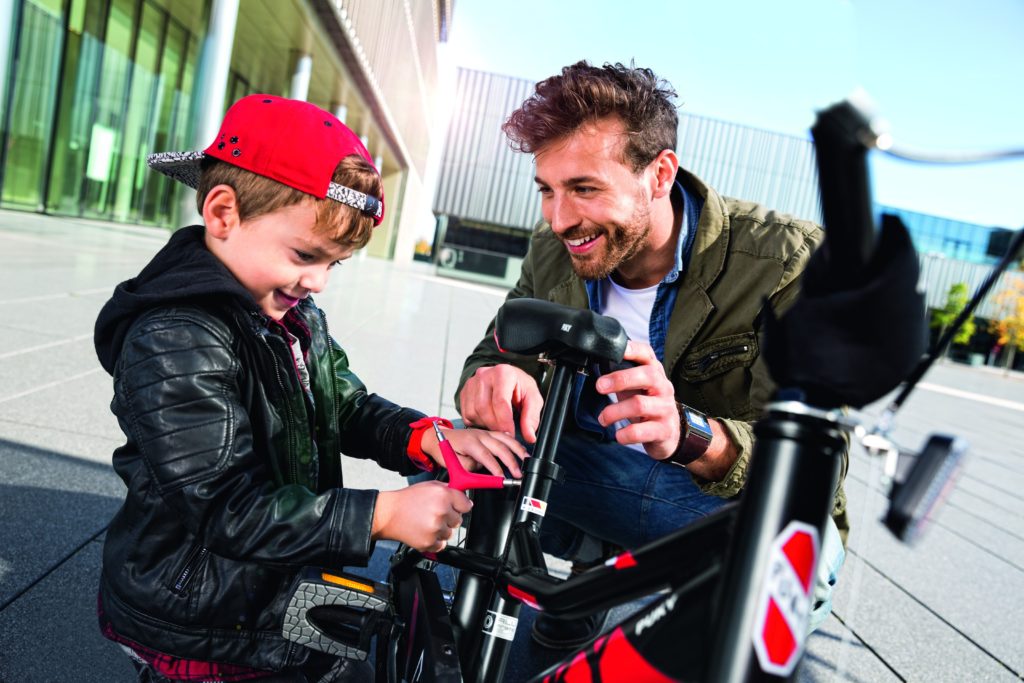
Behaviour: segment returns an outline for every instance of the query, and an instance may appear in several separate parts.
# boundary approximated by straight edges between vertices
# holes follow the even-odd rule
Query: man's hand
[[[536,381],[523,370],[507,363],[493,366],[479,368],[464,386],[460,396],[460,412],[466,424],[515,435],[514,411],[518,411],[522,436],[529,443],[535,443],[543,399]]]
[[[605,408],[597,418],[603,427],[622,420],[630,421],[630,425],[617,431],[616,440],[623,445],[638,443],[643,445],[648,455],[657,460],[664,460],[676,451],[681,437],[681,421],[674,397],[674,390],[652,348],[646,344],[629,341],[624,358],[637,363],[637,367],[612,372],[598,379],[596,383],[597,390],[603,394],[615,393],[619,401]],[[709,418],[712,440],[705,454],[686,467],[690,472],[709,481],[719,481],[726,475],[738,456],[738,451],[718,420]]]
[[[398,491],[383,491],[379,493],[373,519],[371,532],[374,539],[388,539],[401,542],[423,552],[436,552],[444,549],[453,532],[462,522],[462,515],[470,510],[473,504],[463,492],[450,488],[445,484],[436,480],[419,483]]]
[[[465,469],[475,470],[482,466],[491,474],[504,477],[504,472],[497,461],[501,460],[515,479],[522,477],[520,461],[528,456],[526,449],[511,435],[501,432],[476,429],[443,429],[445,439],[450,442],[454,451]],[[446,466],[435,433],[431,430],[424,433],[421,443],[422,450],[441,466]]]
[[[616,436],[618,443],[625,445],[636,443],[642,444],[648,455],[657,460],[662,460],[670,456],[678,447],[680,436],[680,419],[674,396],[674,387],[666,376],[663,367],[650,345],[638,342],[629,341],[623,359],[635,362],[637,366],[610,373],[599,378],[596,383],[597,392],[607,395],[615,392],[618,401],[606,407],[597,418],[604,427],[626,419],[631,424],[617,431]]]

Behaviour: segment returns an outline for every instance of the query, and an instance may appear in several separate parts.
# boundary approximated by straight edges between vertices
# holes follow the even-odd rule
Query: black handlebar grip
[[[875,224],[873,219],[866,156],[868,148],[867,140],[873,142],[876,137],[867,118],[847,100],[819,112],[811,131],[815,146],[825,232],[824,251],[838,290],[860,283],[875,246]]]

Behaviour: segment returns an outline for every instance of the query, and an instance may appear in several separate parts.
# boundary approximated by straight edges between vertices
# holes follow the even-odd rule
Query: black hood
[[[259,311],[255,300],[230,272],[205,246],[203,226],[191,226],[178,230],[137,276],[118,285],[98,316],[94,332],[94,342],[98,357],[105,370],[112,374],[126,334],[131,325],[143,312],[157,307],[184,301],[218,303],[234,301],[246,310]]]

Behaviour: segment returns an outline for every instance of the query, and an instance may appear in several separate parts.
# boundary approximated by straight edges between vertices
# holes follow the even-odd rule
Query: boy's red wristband
[[[437,463],[422,450],[422,440],[425,433],[432,430],[435,423],[442,427],[450,429],[454,426],[451,421],[440,417],[424,417],[408,425],[413,429],[407,448],[407,454],[416,466],[425,471],[432,472],[437,468]]]

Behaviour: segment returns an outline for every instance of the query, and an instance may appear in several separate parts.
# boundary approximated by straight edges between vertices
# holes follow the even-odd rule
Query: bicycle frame
[[[578,617],[666,589],[673,591],[663,600],[648,606],[615,630],[627,641],[646,632],[645,652],[629,660],[659,662],[656,670],[677,680],[760,680],[749,641],[732,635],[750,632],[772,542],[786,525],[795,520],[815,528],[818,538],[827,519],[846,441],[837,425],[826,417],[775,410],[758,425],[758,445],[744,498],[694,524],[616,558],[566,582],[548,575],[539,546],[539,516],[509,502],[513,498],[503,491],[477,494],[465,549],[452,547],[425,557],[461,570],[451,616],[464,681],[502,681],[512,641],[501,628],[502,618],[510,627],[524,603],[563,617]],[[570,361],[557,361],[541,421],[537,446],[525,469],[522,495],[514,498],[544,501],[558,470],[554,458],[574,375],[583,368]],[[675,634],[698,634],[706,643],[692,643],[694,652],[703,653],[713,644],[711,657],[680,658],[678,644],[657,634],[666,629]],[[667,601],[674,601],[670,616],[653,625],[643,621]],[[400,562],[413,565],[424,556],[410,550]],[[496,530],[507,529],[506,542],[495,552]],[[718,607],[710,610],[714,588]],[[667,648],[655,644],[665,639]]]

